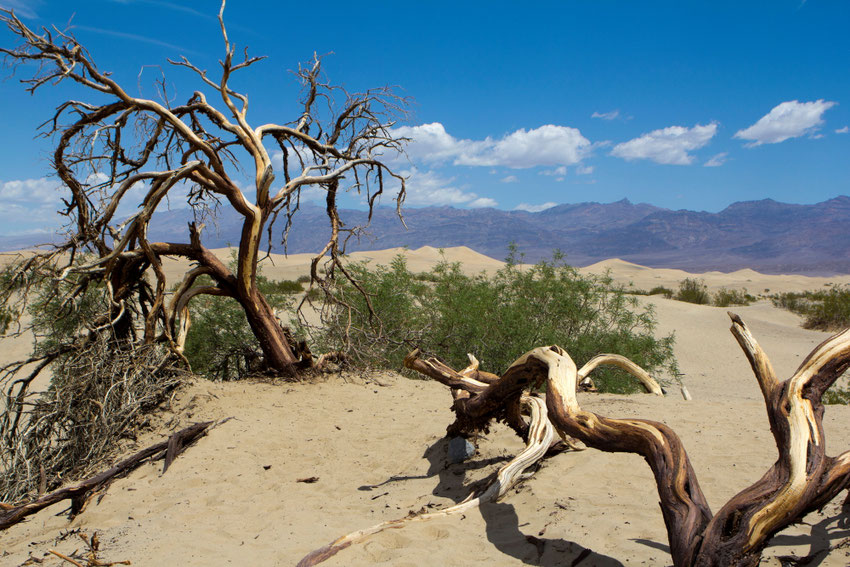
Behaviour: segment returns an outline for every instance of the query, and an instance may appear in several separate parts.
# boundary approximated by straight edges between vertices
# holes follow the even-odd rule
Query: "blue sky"
[[[795,203],[812,203],[850,192],[850,1],[692,2],[373,2],[366,5],[348,2],[230,2],[224,14],[232,42],[268,59],[235,79],[234,87],[251,95],[251,121],[287,123],[296,115],[298,87],[289,71],[314,53],[327,54],[323,69],[330,80],[354,90],[393,84],[413,100],[411,119],[399,131],[415,140],[409,147],[410,162],[398,166],[411,178],[407,206],[442,205],[536,210],[557,203],[628,199],[670,208],[717,211],[736,201],[768,198]],[[217,21],[218,1],[92,0],[79,2],[0,0],[0,5],[15,8],[30,26],[73,24],[73,32],[102,67],[145,96],[153,96],[152,82],[164,72],[178,101],[187,99],[196,86],[192,75],[165,62],[182,54],[201,67],[214,70],[223,51]],[[35,137],[36,128],[63,99],[90,97],[78,89],[46,87],[30,97],[13,78],[0,82],[0,113],[4,134],[4,151],[0,153],[0,235],[52,228],[59,222],[53,213],[59,195],[49,164],[52,141]],[[2,29],[0,43],[8,47],[15,39]],[[358,206],[352,197],[343,206]]]

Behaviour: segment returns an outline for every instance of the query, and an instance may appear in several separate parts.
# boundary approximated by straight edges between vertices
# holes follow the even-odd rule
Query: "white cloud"
[[[728,152],[723,152],[718,154],[717,154],[704,163],[704,167],[717,167],[723,165],[727,161],[728,157]]]
[[[595,166],[587,166],[581,165],[577,167],[576,172],[579,175],[588,175],[593,173],[595,168],[593,167]]]
[[[596,111],[590,116],[593,118],[599,118],[604,120],[608,120],[608,121],[616,119],[620,114],[618,109],[608,112],[604,113],[596,112]]]
[[[749,140],[747,147],[753,147],[770,143],[779,143],[791,138],[799,137],[812,133],[824,123],[822,116],[825,111],[838,103],[820,99],[813,102],[800,102],[796,100],[783,102],[775,107],[768,113],[751,126],[735,133],[734,138]]]
[[[327,192],[320,187],[316,186],[311,186],[303,187],[300,190],[300,201],[325,201],[327,198]]]
[[[498,202],[490,198],[483,198],[478,198],[466,204],[471,208],[493,208],[497,206]]]
[[[481,142],[476,142],[472,152],[461,154],[454,162],[459,165],[507,166],[513,168],[526,168],[540,166],[572,165],[579,162],[590,152],[591,142],[583,137],[578,129],[553,125],[545,125],[532,130],[520,129],[494,142],[489,138]]]
[[[392,131],[393,136],[411,138],[406,147],[406,152],[409,158],[414,161],[420,161],[428,163],[448,161],[454,159],[473,145],[471,140],[460,140],[450,135],[441,123],[436,122],[417,126],[403,126],[396,128]]]
[[[843,127],[835,130],[834,132],[838,134],[845,134],[850,133],[850,127],[846,126]]]
[[[503,183],[514,183],[518,182],[518,178],[514,175],[509,175],[499,180]]]
[[[450,162],[456,165],[479,166],[499,166],[519,169],[540,166],[550,166],[571,165],[579,162],[591,152],[592,144],[577,129],[564,126],[546,125],[530,130],[520,129],[499,139],[488,137],[483,140],[458,139],[448,133],[440,122],[416,126],[403,126],[393,130],[393,135],[411,138],[411,142],[407,146],[407,155],[413,161],[428,163]]]
[[[0,182],[0,228],[1,233],[18,232],[35,228],[45,228],[44,225],[59,226],[59,216],[57,212],[62,205],[60,197],[60,189],[61,185],[57,179],[39,178],[37,179],[15,180]]]
[[[475,193],[466,191],[454,185],[455,178],[446,178],[433,171],[422,171],[415,168],[400,173],[408,178],[406,183],[407,189],[405,204],[417,206],[446,205],[465,206],[474,208],[485,207],[495,207],[498,203],[491,198],[481,197]]]
[[[539,212],[548,209],[557,205],[557,203],[553,202],[548,202],[541,204],[537,205],[533,205],[525,203],[521,203],[516,206],[513,210],[520,210],[530,212]]]
[[[679,125],[653,131],[626,142],[618,144],[611,150],[611,155],[628,160],[643,159],[648,159],[661,164],[687,165],[693,162],[695,158],[687,152],[705,147],[717,132],[717,123],[713,122],[706,125],[696,125],[690,129]]]
[[[564,177],[567,173],[567,169],[565,166],[561,166],[554,169],[548,170],[544,170],[539,173],[542,175],[553,176]]]

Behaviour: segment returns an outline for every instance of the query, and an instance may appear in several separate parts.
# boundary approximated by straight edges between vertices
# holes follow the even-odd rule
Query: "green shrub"
[[[240,378],[257,369],[262,356],[261,350],[245,316],[243,309],[234,298],[208,295],[199,295],[190,302],[191,324],[183,353],[189,361],[193,371],[212,379],[229,380]],[[274,282],[258,274],[257,279],[259,288],[272,308],[290,312],[294,303],[290,291],[283,291],[293,288],[285,282]],[[211,285],[211,281],[204,276],[196,285]],[[287,283],[297,285],[301,292],[301,285],[294,282]]]
[[[348,284],[342,284],[336,292],[355,309],[349,326],[348,311],[335,309],[321,339],[325,350],[346,348],[363,363],[399,367],[404,356],[415,346],[439,356],[456,369],[468,365],[467,353],[473,353],[480,360],[482,369],[501,374],[520,355],[537,346],[557,344],[565,348],[579,366],[597,354],[607,352],[623,354],[648,370],[675,370],[671,336],[656,340],[653,334],[655,323],[652,308],[637,309],[637,299],[629,296],[608,277],[582,276],[557,255],[552,262],[542,262],[532,267],[520,267],[510,257],[508,264],[494,275],[465,276],[459,264],[440,263],[430,273],[427,283],[409,271],[403,256],[396,257],[390,266],[371,268],[365,264],[349,266],[368,294],[377,317],[370,320],[364,299]],[[638,390],[636,381],[615,369],[604,368],[593,375],[602,391],[629,392]]]
[[[831,287],[828,291],[815,293],[815,300],[810,306],[804,326],[807,328],[831,331],[847,328],[850,324],[850,289],[846,288]]]
[[[300,293],[304,290],[302,284],[297,281],[287,280],[265,280],[264,285],[265,287],[264,294],[291,294]]]
[[[746,290],[722,288],[715,293],[713,299],[713,305],[720,307],[725,307],[739,305],[748,305],[755,301],[755,298],[747,293]]]
[[[831,286],[828,290],[780,293],[771,298],[774,305],[788,309],[804,317],[805,319],[803,326],[810,329],[816,329],[828,331],[835,331],[850,327],[850,288],[846,287]]]
[[[675,297],[676,300],[699,304],[708,304],[711,300],[706,286],[703,280],[695,278],[686,278],[680,282],[678,291]]]
[[[298,277],[295,281],[301,284],[310,283],[311,279],[310,275],[300,275],[302,276],[298,276]]]
[[[824,404],[831,405],[845,405],[850,404],[850,389],[844,388],[838,388],[834,386],[825,391],[822,400]]]
[[[662,286],[654,286],[648,293],[649,296],[656,295],[662,295],[666,298],[671,299],[674,295],[674,291],[666,287]]]

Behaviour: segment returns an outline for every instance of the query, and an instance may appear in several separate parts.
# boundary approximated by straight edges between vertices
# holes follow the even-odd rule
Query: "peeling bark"
[[[850,450],[834,458],[826,455],[822,420],[824,408],[820,397],[850,365],[850,328],[817,346],[788,380],[778,381],[766,354],[738,315],[731,314],[732,332],[748,358],[765,399],[769,424],[778,448],[778,459],[761,479],[732,498],[716,515],[712,514],[680,438],[667,425],[643,419],[613,419],[582,409],[575,394],[579,384],[599,364],[613,364],[636,376],[650,392],[661,393],[660,387],[640,368],[618,355],[600,355],[578,370],[567,353],[557,346],[535,348],[516,360],[499,380],[483,379],[476,366],[457,372],[435,359],[420,359],[416,350],[407,357],[405,365],[452,388],[457,419],[453,427],[464,432],[485,428],[491,419],[505,419],[523,389],[545,383],[549,420],[564,440],[577,439],[589,447],[609,452],[627,452],[642,455],[654,474],[674,565],[680,567],[701,566],[757,566],[764,548],[772,536],[830,501],[850,484]]]

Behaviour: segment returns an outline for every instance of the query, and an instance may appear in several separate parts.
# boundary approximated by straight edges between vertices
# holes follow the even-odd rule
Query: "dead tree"
[[[778,459],[761,479],[732,498],[715,515],[711,512],[679,436],[665,424],[641,419],[613,419],[583,410],[575,394],[580,383],[598,363],[615,363],[643,380],[644,372],[623,358],[606,355],[578,370],[569,355],[557,346],[535,348],[521,357],[500,377],[470,368],[458,373],[434,358],[420,358],[416,351],[407,358],[406,365],[453,388],[455,401],[453,406],[457,419],[449,430],[458,434],[484,428],[493,419],[503,419],[521,435],[526,435],[517,405],[524,389],[545,385],[548,418],[563,439],[580,439],[586,446],[605,451],[634,453],[642,455],[654,473],[673,560],[675,566],[755,566],[770,538],[785,527],[800,521],[806,514],[819,509],[850,485],[850,450],[834,458],[825,454],[822,395],[850,365],[850,328],[817,346],[788,380],[778,381],[768,358],[742,320],[732,313],[732,332],[750,362],[766,403],[769,424],[778,448]]]
[[[183,57],[170,63],[197,76],[200,89],[179,106],[170,104],[164,79],[158,85],[160,101],[138,97],[95,63],[93,57],[71,34],[56,28],[32,31],[10,10],[0,10],[0,19],[21,43],[16,49],[0,48],[11,67],[38,68],[33,76],[22,80],[29,92],[58,83],[74,83],[98,102],[67,100],[43,126],[43,135],[57,137],[52,166],[67,191],[63,213],[69,220],[69,239],[42,261],[62,263],[56,268],[61,278],[72,274],[106,283],[114,306],[111,326],[119,326],[131,295],[143,303],[145,341],[165,341],[181,353],[189,326],[188,306],[192,298],[205,294],[231,297],[241,305],[270,370],[293,376],[299,364],[310,365],[309,353],[297,350],[257,287],[257,265],[264,237],[270,246],[278,233],[284,244],[305,188],[319,188],[325,192],[329,232],[327,243],[312,261],[312,280],[326,286],[337,270],[347,274],[340,262],[347,238],[359,232],[361,226],[345,226],[336,204],[340,192],[354,191],[364,196],[370,212],[385,189],[392,190],[399,211],[405,195],[405,181],[382,161],[382,156],[397,156],[406,140],[393,137],[394,120],[405,112],[406,102],[388,87],[351,94],[324,81],[319,56],[295,73],[303,88],[301,111],[290,123],[249,124],[249,97],[230,86],[233,75],[264,59],[246,54],[238,59],[223,22],[224,1],[218,15],[225,48],[220,71],[214,76]],[[151,219],[169,198],[186,198],[199,218],[221,205],[230,207],[242,217],[235,271],[230,269],[203,245],[202,224],[191,223],[185,243],[155,242],[148,235]],[[189,258],[195,264],[169,297],[162,265],[163,255]],[[126,219],[117,212],[140,187],[144,193],[140,207]],[[281,156],[283,181],[275,183],[275,151]],[[146,269],[154,275],[153,284],[140,288],[138,283]],[[322,257],[330,262],[323,277],[317,268]],[[248,155],[250,165],[240,169],[238,158]],[[212,279],[212,285],[199,283],[201,275]],[[247,178],[250,191],[239,187]],[[84,252],[86,260],[74,262]]]

